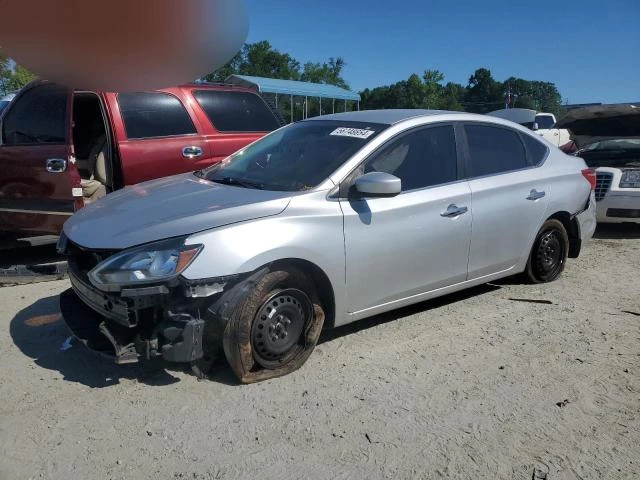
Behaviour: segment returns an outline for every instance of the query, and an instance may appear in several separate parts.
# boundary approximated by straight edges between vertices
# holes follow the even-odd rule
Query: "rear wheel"
[[[550,282],[556,279],[563,272],[566,262],[569,249],[569,240],[568,235],[564,226],[559,220],[551,219],[544,223],[537,235],[530,254],[525,272],[527,279],[533,283],[541,283]]]

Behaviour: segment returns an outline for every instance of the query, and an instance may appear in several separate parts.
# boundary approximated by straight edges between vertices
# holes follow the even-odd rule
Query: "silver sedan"
[[[385,110],[346,113],[313,118],[281,128],[208,169],[136,185],[112,194],[81,210],[65,224],[58,248],[68,256],[72,288],[61,295],[61,310],[74,334],[91,348],[124,363],[160,357],[172,362],[190,362],[197,374],[223,354],[242,383],[254,382],[288,373],[300,367],[312,352],[322,330],[518,273],[531,283],[554,281],[562,272],[568,257],[575,258],[595,230],[594,172],[579,158],[565,155],[524,128],[502,119],[463,113],[409,110]]]

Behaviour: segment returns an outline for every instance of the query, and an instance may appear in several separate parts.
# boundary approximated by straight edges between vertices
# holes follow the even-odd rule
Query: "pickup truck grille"
[[[601,201],[609,190],[612,182],[613,176],[611,173],[601,172],[603,173],[598,172],[596,175],[596,179],[595,196],[596,201]]]

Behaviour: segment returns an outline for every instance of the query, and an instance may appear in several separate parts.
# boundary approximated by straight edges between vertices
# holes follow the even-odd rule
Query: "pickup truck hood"
[[[122,249],[150,242],[194,233],[230,224],[279,214],[286,208],[292,196],[292,192],[268,191],[217,184],[199,178],[189,173],[143,183],[123,189],[79,210],[64,224],[64,233],[73,242],[82,247],[94,249]]]
[[[573,139],[580,149],[590,144],[605,140],[631,138],[640,138],[640,105],[626,104],[628,105],[602,105],[572,109],[562,118],[558,121],[556,127],[569,129]]]

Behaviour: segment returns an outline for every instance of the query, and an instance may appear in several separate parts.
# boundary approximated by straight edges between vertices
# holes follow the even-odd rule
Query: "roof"
[[[309,118],[308,121],[321,120],[331,120],[352,121],[369,122],[383,124],[394,124],[412,118],[423,116],[430,116],[442,114],[453,114],[462,112],[455,112],[439,110],[411,109],[387,109],[385,110],[370,110],[356,111],[332,114]]]
[[[268,78],[234,74],[227,78],[226,82],[257,88],[259,92],[289,95],[315,97],[346,100],[360,101],[360,95],[351,91],[338,87],[334,85]]]

